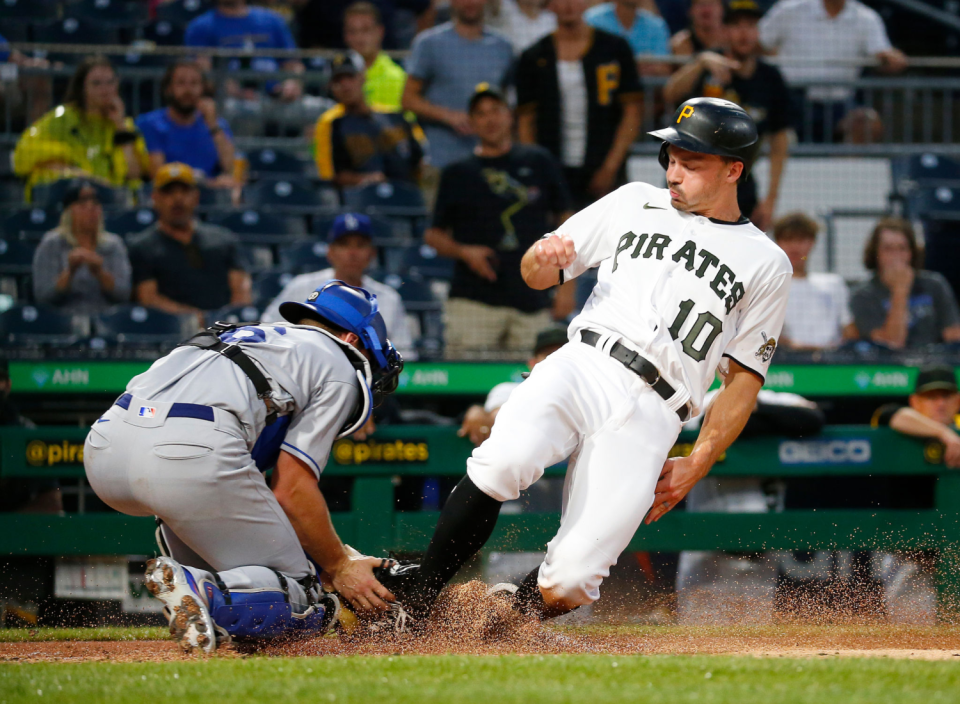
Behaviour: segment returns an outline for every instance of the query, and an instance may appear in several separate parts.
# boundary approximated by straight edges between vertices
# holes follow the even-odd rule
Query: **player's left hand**
[[[694,485],[705,476],[709,468],[705,471],[698,462],[690,457],[667,458],[661,471],[660,478],[656,486],[653,504],[644,521],[648,525],[654,522],[671,510],[683,499]]]
[[[333,571],[330,580],[334,589],[358,610],[365,612],[374,612],[386,610],[389,602],[395,601],[394,595],[381,584],[373,575],[373,570],[382,564],[383,559],[361,555],[353,550]]]

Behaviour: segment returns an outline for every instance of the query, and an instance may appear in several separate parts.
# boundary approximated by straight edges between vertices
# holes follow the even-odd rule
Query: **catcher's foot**
[[[145,576],[146,586],[150,593],[164,603],[164,611],[168,618],[171,636],[185,653],[201,652],[206,654],[215,651],[218,645],[218,634],[221,640],[229,640],[229,636],[213,622],[206,605],[192,577],[176,562],[169,558],[161,557],[148,561]]]

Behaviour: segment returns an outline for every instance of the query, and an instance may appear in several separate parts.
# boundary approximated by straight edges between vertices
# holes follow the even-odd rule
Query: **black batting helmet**
[[[748,174],[759,152],[760,143],[756,124],[743,108],[728,100],[701,97],[688,100],[679,106],[669,127],[648,133],[663,140],[658,160],[665,170],[668,165],[668,145],[672,144],[688,151],[729,157],[743,163],[743,178]]]

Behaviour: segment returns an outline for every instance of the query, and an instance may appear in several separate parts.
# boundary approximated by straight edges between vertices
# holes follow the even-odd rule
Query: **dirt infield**
[[[361,627],[351,633],[299,641],[273,642],[261,647],[242,645],[219,650],[217,657],[244,657],[253,654],[278,657],[425,654],[606,654],[629,655],[726,655],[819,658],[842,657],[877,657],[940,660],[960,658],[960,627],[897,627],[874,623],[863,625],[783,625],[758,627],[599,626],[581,627],[547,627],[516,614],[506,603],[483,597],[484,585],[473,581],[446,592],[424,634],[418,636],[371,633]],[[171,641],[96,642],[88,641],[34,642],[0,643],[0,662],[71,662],[94,661],[143,662],[177,661],[185,658]]]

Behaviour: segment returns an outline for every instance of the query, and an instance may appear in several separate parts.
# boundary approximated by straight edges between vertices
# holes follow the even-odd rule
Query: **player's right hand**
[[[334,589],[356,609],[366,612],[377,612],[389,609],[388,602],[396,601],[394,595],[381,584],[373,575],[373,570],[381,565],[382,559],[358,554],[348,555],[334,571],[330,580]]]
[[[564,235],[552,234],[536,243],[534,250],[535,260],[539,267],[554,267],[560,269],[565,269],[576,259],[575,245],[572,239]]]

